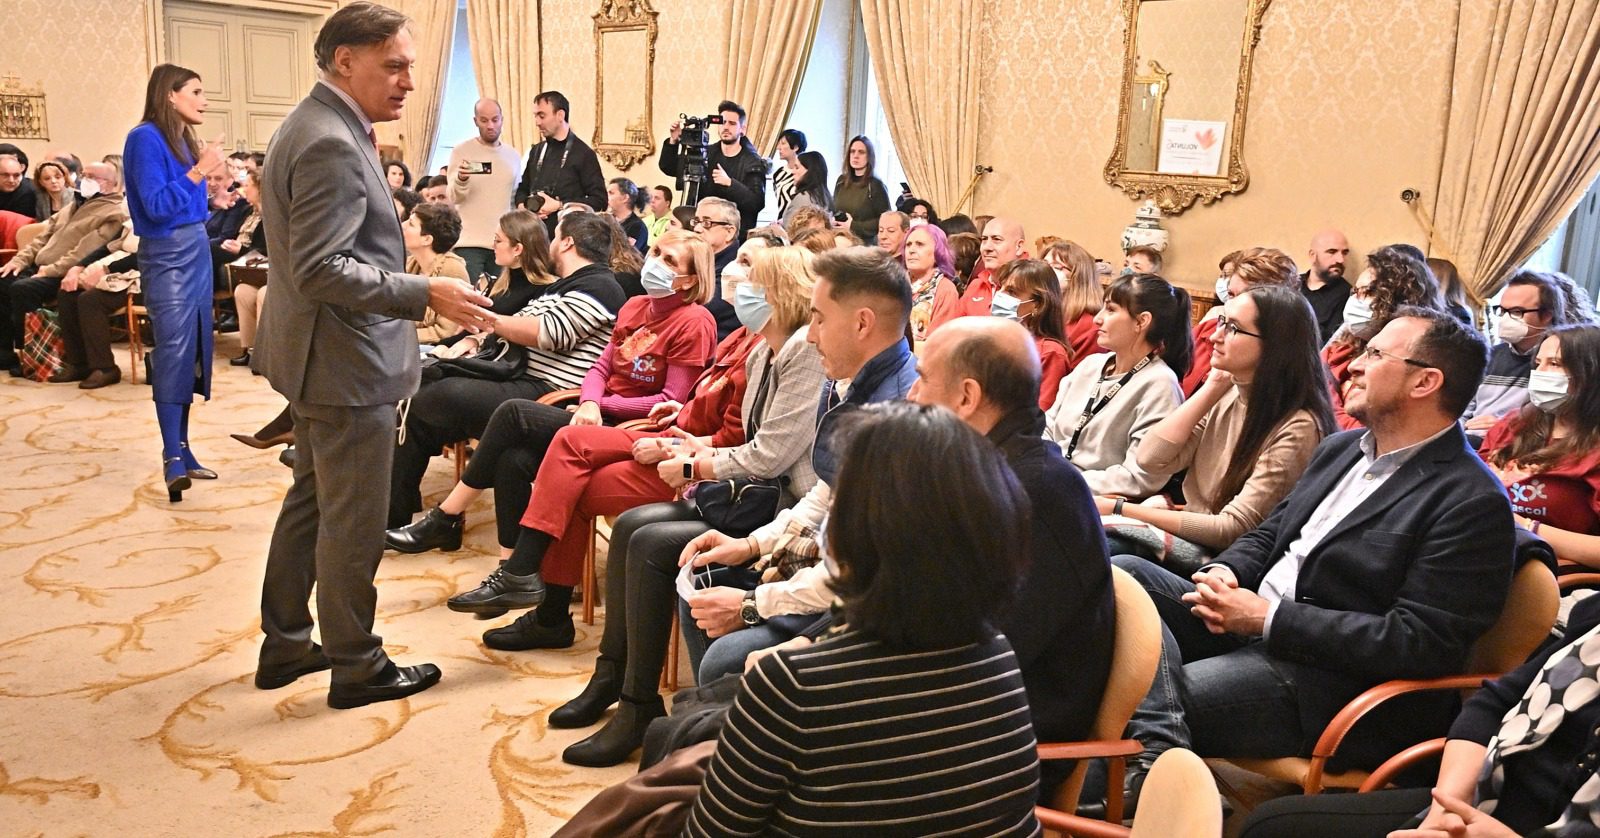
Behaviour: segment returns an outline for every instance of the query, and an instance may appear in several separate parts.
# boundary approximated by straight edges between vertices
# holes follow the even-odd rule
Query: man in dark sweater
[[[27,166],[26,159],[19,150],[15,153],[4,153],[5,144],[0,144],[0,211],[10,211],[33,218],[37,221],[46,220],[37,218],[37,202],[35,189],[31,181],[26,175]]]
[[[1309,270],[1301,276],[1303,293],[1314,310],[1323,342],[1328,341],[1343,323],[1343,310],[1350,293],[1351,287],[1345,276],[1349,247],[1346,237],[1339,230],[1329,229],[1317,233],[1312,240],[1309,253],[1311,261]]]
[[[546,221],[548,233],[554,234],[557,212],[566,202],[583,202],[599,213],[606,207],[606,186],[595,151],[571,131],[568,120],[569,102],[564,95],[556,91],[544,91],[535,98],[535,121],[545,141],[531,148],[524,171],[513,196],[513,207],[525,207]]]
[[[765,205],[764,191],[769,165],[745,135],[745,110],[734,102],[724,101],[717,107],[723,122],[715,131],[720,141],[707,146],[706,178],[701,185],[698,198],[715,197],[731,201],[739,208],[741,221],[736,240],[741,242],[756,223],[757,217]],[[680,159],[682,127],[676,120],[671,126],[669,138],[662,143],[658,166],[664,174],[678,178],[677,185],[680,191],[685,190]]]

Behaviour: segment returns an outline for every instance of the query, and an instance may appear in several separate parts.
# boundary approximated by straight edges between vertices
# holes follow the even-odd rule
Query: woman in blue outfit
[[[179,501],[193,479],[216,479],[217,473],[200,465],[188,446],[188,420],[193,395],[210,396],[213,345],[211,256],[204,225],[207,215],[206,176],[225,167],[225,152],[220,139],[208,145],[197,141],[193,127],[201,123],[208,104],[197,73],[169,63],[154,68],[148,85],[142,122],[129,133],[124,148],[127,199],[135,233],[139,236],[142,283],[154,335],[153,373],[151,381],[163,446],[163,472],[171,502]]]

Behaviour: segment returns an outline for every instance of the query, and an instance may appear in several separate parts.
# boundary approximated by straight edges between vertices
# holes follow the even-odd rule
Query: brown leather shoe
[[[79,389],[97,389],[118,383],[121,379],[120,368],[114,368],[94,370],[83,380],[78,385]]]
[[[85,368],[64,364],[46,380],[50,383],[67,383],[84,381],[89,375],[89,371]]]

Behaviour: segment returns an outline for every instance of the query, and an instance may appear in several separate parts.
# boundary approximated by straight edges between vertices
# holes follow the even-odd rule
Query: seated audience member
[[[693,231],[693,220],[695,213],[695,207],[679,206],[673,208],[670,213],[671,219],[668,224],[668,229]]]
[[[641,274],[644,264],[644,255],[649,253],[648,245],[643,253],[634,246],[634,242],[627,234],[622,224],[613,217],[602,214],[613,230],[612,247],[608,264],[627,298],[646,295]]]
[[[409,188],[397,188],[392,193],[397,214],[402,222],[407,218],[412,210],[419,204],[424,202],[420,194]]]
[[[815,254],[819,255],[828,251],[839,248],[839,241],[836,237],[834,231],[829,229],[814,229],[806,232],[794,239],[794,245],[802,247]]]
[[[0,367],[20,376],[20,368],[15,351],[22,346],[24,316],[54,299],[67,273],[91,254],[122,234],[124,223],[129,217],[118,170],[109,163],[89,164],[85,177],[98,183],[101,193],[79,204],[69,204],[50,218],[45,227],[27,247],[21,249],[0,268]],[[0,165],[13,158],[0,156]]]
[[[922,225],[908,232],[903,248],[902,261],[907,271],[912,290],[913,300],[910,322],[913,339],[917,341],[926,340],[932,329],[931,323],[937,318],[949,320],[961,296],[955,284],[955,266],[949,243],[942,230],[932,225]]]
[[[692,220],[693,231],[699,234],[710,248],[714,259],[714,273],[719,279],[723,269],[736,259],[739,245],[740,219],[740,208],[731,201],[722,198],[708,197],[701,200],[697,206]],[[717,296],[706,307],[716,320],[718,343],[740,327],[732,306]]]
[[[810,232],[817,230],[831,230],[832,223],[828,212],[824,209],[812,206],[799,206],[791,213],[789,220],[782,225],[785,234],[791,242],[796,242],[801,237]]]
[[[1219,264],[1220,274],[1217,281],[1219,305],[1208,312],[1194,330],[1195,347],[1191,370],[1181,381],[1185,396],[1192,395],[1206,380],[1211,368],[1212,337],[1216,331],[1226,300],[1242,293],[1247,289],[1264,285],[1284,285],[1298,290],[1299,275],[1293,260],[1281,251],[1270,248],[1251,248],[1229,254]]]
[[[450,203],[450,189],[448,177],[442,175],[420,178],[417,185],[417,191],[422,197],[424,201],[432,203]]]
[[[1242,827],[1242,838],[1355,838],[1390,835],[1400,838],[1432,838],[1436,836],[1580,836],[1594,833],[1593,790],[1600,782],[1593,759],[1586,757],[1600,746],[1600,705],[1596,701],[1594,661],[1600,660],[1600,601],[1600,596],[1575,605],[1560,642],[1545,645],[1520,667],[1472,694],[1451,726],[1433,787],[1392,789],[1360,794],[1327,794],[1278,798],[1256,809]]]
[[[1317,351],[1318,326],[1297,287],[1261,283],[1229,298],[1212,334],[1212,366],[1203,386],[1145,434],[1136,451],[1139,465],[1153,474],[1185,472],[1182,510],[1126,503],[1110,497],[1096,498],[1100,512],[1141,523],[1128,525],[1108,520],[1113,552],[1141,555],[1177,572],[1191,572],[1261,522],[1298,480],[1323,437],[1335,431],[1325,369]]]
[[[397,160],[384,161],[384,169],[387,181],[392,189],[412,189],[412,176],[408,167],[404,162]]]
[[[846,248],[860,246],[864,244],[863,240],[848,229],[835,229],[831,231],[834,239],[834,246],[837,248]]]
[[[75,203],[78,199],[78,193],[73,189],[71,178],[65,165],[54,160],[48,160],[40,163],[35,169],[33,180],[37,196],[36,218],[49,218],[69,203]],[[95,183],[87,178],[85,183]],[[94,187],[89,187],[87,191],[93,191]]]
[[[963,233],[967,233],[981,237],[982,228],[976,223],[974,219],[964,214],[958,213],[938,222],[939,226],[946,232],[947,236],[952,237]]]
[[[1562,290],[1563,297],[1566,301],[1565,310],[1570,322],[1595,322],[1600,319],[1597,315],[1591,297],[1591,293],[1567,274],[1556,272],[1548,274]]]
[[[1128,248],[1125,252],[1122,275],[1153,274],[1160,273],[1162,266],[1162,258],[1159,250],[1149,246],[1142,245]]]
[[[1007,218],[994,218],[988,222],[981,237],[979,251],[980,259],[976,271],[961,290],[961,297],[954,311],[943,319],[935,318],[929,329],[936,329],[953,317],[966,316],[987,316],[991,314],[991,303],[994,290],[993,275],[1005,263],[1027,256],[1024,246],[1025,233],[1020,223]]]
[[[553,262],[559,277],[515,315],[497,317],[492,335],[467,335],[434,355],[446,359],[478,354],[488,345],[498,358],[517,351],[518,346],[526,361],[506,380],[446,376],[424,383],[403,413],[402,435],[392,467],[388,527],[404,526],[421,507],[420,482],[431,458],[453,442],[481,436],[496,408],[512,399],[535,399],[554,390],[579,387],[604,350],[625,298],[606,264],[613,236],[604,219],[587,212],[566,216],[558,225]],[[592,403],[580,411],[575,421],[598,423],[598,405]],[[657,388],[664,384],[665,369],[658,370]],[[647,407],[629,413],[644,416]]]
[[[0,210],[24,215],[35,221],[46,221],[50,216],[39,216],[38,194],[33,181],[27,177],[28,157],[19,149],[10,143],[0,143]]]
[[[1561,559],[1600,570],[1600,325],[1587,323],[1557,327],[1539,343],[1536,368],[1531,372],[1528,388],[1530,403],[1502,418],[1488,433],[1481,450],[1486,461],[1506,486],[1518,522],[1547,541]]]
[[[1334,229],[1326,229],[1315,234],[1310,244],[1308,254],[1311,260],[1308,270],[1301,276],[1301,289],[1317,316],[1321,335],[1325,343],[1333,338],[1343,323],[1343,315],[1352,289],[1346,278],[1346,265],[1350,252],[1350,246],[1344,234]]]
[[[426,203],[415,207],[401,226],[407,254],[405,272],[430,277],[449,277],[471,282],[465,260],[453,251],[462,230],[462,219],[454,207],[447,204]],[[458,333],[461,326],[442,316],[429,307],[417,325],[418,343],[433,344]],[[507,241],[497,228],[494,249],[497,253],[504,249]]]
[[[619,312],[610,341],[584,377],[576,411],[519,398],[496,409],[482,435],[493,451],[517,446],[526,451],[513,457],[491,459],[491,466],[520,469],[526,482],[528,467],[536,471],[558,430],[569,425],[582,426],[646,418],[658,404],[686,400],[712,356],[714,323],[703,306],[717,288],[709,268],[709,251],[694,234],[672,233],[656,244],[642,273],[647,295],[628,300]],[[512,553],[506,564],[494,571],[476,589],[449,599],[448,606],[453,610],[494,616],[510,608],[536,607],[544,597],[544,585],[538,572],[542,551],[532,555],[526,550]]]
[[[792,234],[803,229],[811,229],[813,225],[831,226],[829,216],[833,207],[833,197],[828,185],[829,170],[825,159],[821,153],[816,151],[806,151],[798,155],[793,166],[795,177],[793,184],[794,191],[785,209],[779,216],[780,223]],[[802,214],[806,209],[815,211]]]
[[[119,236],[69,270],[58,293],[57,303],[63,342],[62,367],[48,379],[52,383],[77,382],[79,389],[96,389],[118,383],[122,376],[111,349],[111,316],[130,302],[143,303],[137,261],[138,238],[132,231],[132,221],[124,221]]]
[[[1062,237],[1051,234],[1046,234],[1035,239],[1034,244],[1034,252],[1043,254],[1047,248],[1057,243],[1066,241]]]
[[[955,233],[948,236],[956,273],[952,278],[956,283],[958,292],[964,290],[970,282],[975,273],[981,266],[981,236],[975,233]]]
[[[1436,279],[1447,311],[1467,325],[1477,328],[1470,300],[1464,283],[1455,264],[1448,260],[1440,258],[1426,258],[1425,263]]]
[[[663,185],[655,185],[649,192],[648,210],[643,219],[648,231],[648,243],[653,245],[668,228],[672,213],[673,192],[670,187]]]
[[[771,555],[781,539],[792,557],[817,555],[797,545],[813,541],[827,513],[831,493],[826,482],[836,474],[838,453],[830,442],[833,428],[864,405],[903,398],[915,379],[915,359],[904,341],[911,293],[902,268],[882,250],[861,247],[828,252],[811,265],[816,279],[806,340],[816,348],[829,381],[820,390],[810,462],[817,481],[794,506],[742,539],[713,530],[697,515],[687,516],[682,506],[655,504],[634,509],[619,517],[612,533],[626,532],[626,560],[644,586],[664,582],[669,592],[685,556],[700,555],[695,564],[745,565],[762,555]],[[716,585],[697,592],[679,618],[697,670],[709,641],[695,621],[703,618],[715,636],[744,627],[737,633],[753,639],[748,649],[765,648],[794,636],[831,602],[825,566],[813,564],[787,580],[758,585],[754,573],[731,575],[708,571]],[[567,750],[563,759],[576,765],[611,765],[622,761],[641,744],[649,721],[666,714],[658,694],[648,690],[640,703],[626,701],[606,729]],[[572,702],[597,702],[571,717],[573,727],[595,722],[612,699],[597,691]],[[654,682],[658,668],[640,672],[644,681]],[[849,380],[848,390],[840,394],[837,381]],[[745,654],[734,650],[738,663]]]
[[[1055,272],[1063,300],[1063,318],[1068,352],[1067,371],[1074,369],[1080,361],[1099,351],[1097,340],[1098,328],[1093,320],[1101,307],[1104,293],[1092,255],[1080,245],[1070,241],[1061,241],[1050,244],[1040,255]]]
[[[1480,442],[1485,432],[1504,417],[1515,413],[1528,403],[1529,374],[1535,362],[1535,354],[1551,329],[1577,321],[1567,310],[1562,288],[1551,275],[1524,269],[1513,275],[1501,292],[1499,303],[1490,311],[1496,317],[1494,331],[1499,339],[1493,346],[1483,382],[1464,414],[1464,425],[1470,438]]]
[[[627,178],[618,177],[610,180],[607,186],[607,212],[618,221],[623,231],[632,244],[641,255],[649,250],[649,232],[644,222],[638,215],[646,209],[647,199],[642,189]]]
[[[1068,460],[1080,468],[1094,493],[1140,500],[1158,492],[1168,481],[1172,473],[1151,473],[1138,465],[1137,448],[1148,431],[1183,401],[1178,378],[1187,371],[1192,344],[1189,325],[1190,299],[1187,293],[1154,274],[1120,278],[1107,288],[1102,309],[1095,316],[1101,353],[1087,357],[1063,379],[1057,395],[1047,413],[1046,437],[1059,444]]]
[[[223,242],[236,239],[245,220],[252,213],[252,208],[233,187],[225,169],[210,173],[206,178],[209,214],[205,224],[206,231],[211,250],[214,273],[214,290],[223,291],[228,289],[225,266],[233,255],[221,248]]]
[[[1166,629],[1160,670],[1129,732],[1146,747],[1126,786],[1136,792],[1151,761],[1168,747],[1187,747],[1203,756],[1269,758],[1307,755],[1333,715],[1362,691],[1390,679],[1421,679],[1461,674],[1474,644],[1502,612],[1513,569],[1514,528],[1504,489],[1468,446],[1457,420],[1482,375],[1488,349],[1477,334],[1443,311],[1411,307],[1398,311],[1353,362],[1349,409],[1370,429],[1337,434],[1322,442],[1301,479],[1268,517],[1190,579],[1133,556],[1114,556],[1113,563],[1134,575],[1152,595]],[[1340,752],[1366,768],[1411,744],[1444,733],[1453,712],[1454,696],[1427,693],[1373,711]]]
[[[1041,382],[1036,398],[1041,410],[1048,409],[1053,403],[1067,369],[1068,351],[1065,345],[1061,296],[1054,271],[1043,260],[1025,259],[1006,263],[995,275],[996,290],[992,299],[992,312],[994,316],[1020,323],[1033,337],[1041,366]]]
[[[903,211],[907,213],[911,220],[912,226],[921,223],[937,226],[941,223],[931,203],[921,198],[914,198],[905,204]]]
[[[907,214],[897,211],[889,211],[879,215],[877,237],[877,246],[898,257],[903,257],[902,247],[910,225],[910,218]]]
[[[1336,421],[1342,429],[1353,429],[1362,426],[1345,408],[1347,392],[1353,385],[1349,371],[1350,364],[1364,351],[1367,339],[1381,330],[1395,311],[1404,306],[1419,306],[1443,312],[1443,304],[1434,281],[1424,262],[1393,247],[1385,247],[1367,255],[1367,265],[1354,286],[1345,305],[1342,324],[1323,350],[1323,358],[1329,369],[1333,386],[1333,403]]]
[[[259,176],[240,166],[244,178],[237,192],[250,209],[236,236],[220,243],[219,249],[228,256],[229,264],[246,264],[263,261],[267,256],[267,238],[261,226],[262,216],[259,210],[261,199]],[[255,286],[248,283],[235,283],[231,289],[239,320],[239,335],[242,353],[228,362],[234,366],[250,366],[255,337],[266,290],[265,285]]]
[[[841,627],[809,648],[780,651],[759,661],[743,679],[684,831],[691,836],[813,832],[1036,835],[1037,756],[1016,654],[993,625],[1016,577],[1029,502],[1001,455],[947,410],[893,404],[872,410],[850,439],[839,478],[839,507],[826,538],[840,569]],[[972,488],[959,496],[938,488],[956,483]]]

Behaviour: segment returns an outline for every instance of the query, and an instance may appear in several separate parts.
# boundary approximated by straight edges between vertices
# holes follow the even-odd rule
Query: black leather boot
[[[408,525],[385,531],[385,547],[407,554],[421,553],[431,550],[455,551],[461,549],[464,524],[463,516],[444,513],[436,506],[428,511],[422,518]]]
[[[579,728],[593,725],[601,719],[606,709],[620,700],[624,665],[620,662],[601,657],[596,662],[595,670],[588,683],[579,695],[551,712],[548,720],[551,727],[562,728]]]
[[[590,767],[607,767],[617,765],[625,761],[643,745],[646,729],[652,720],[666,716],[664,704],[658,695],[643,702],[624,696],[615,715],[595,734],[570,746],[563,751],[562,760],[569,764]]]

